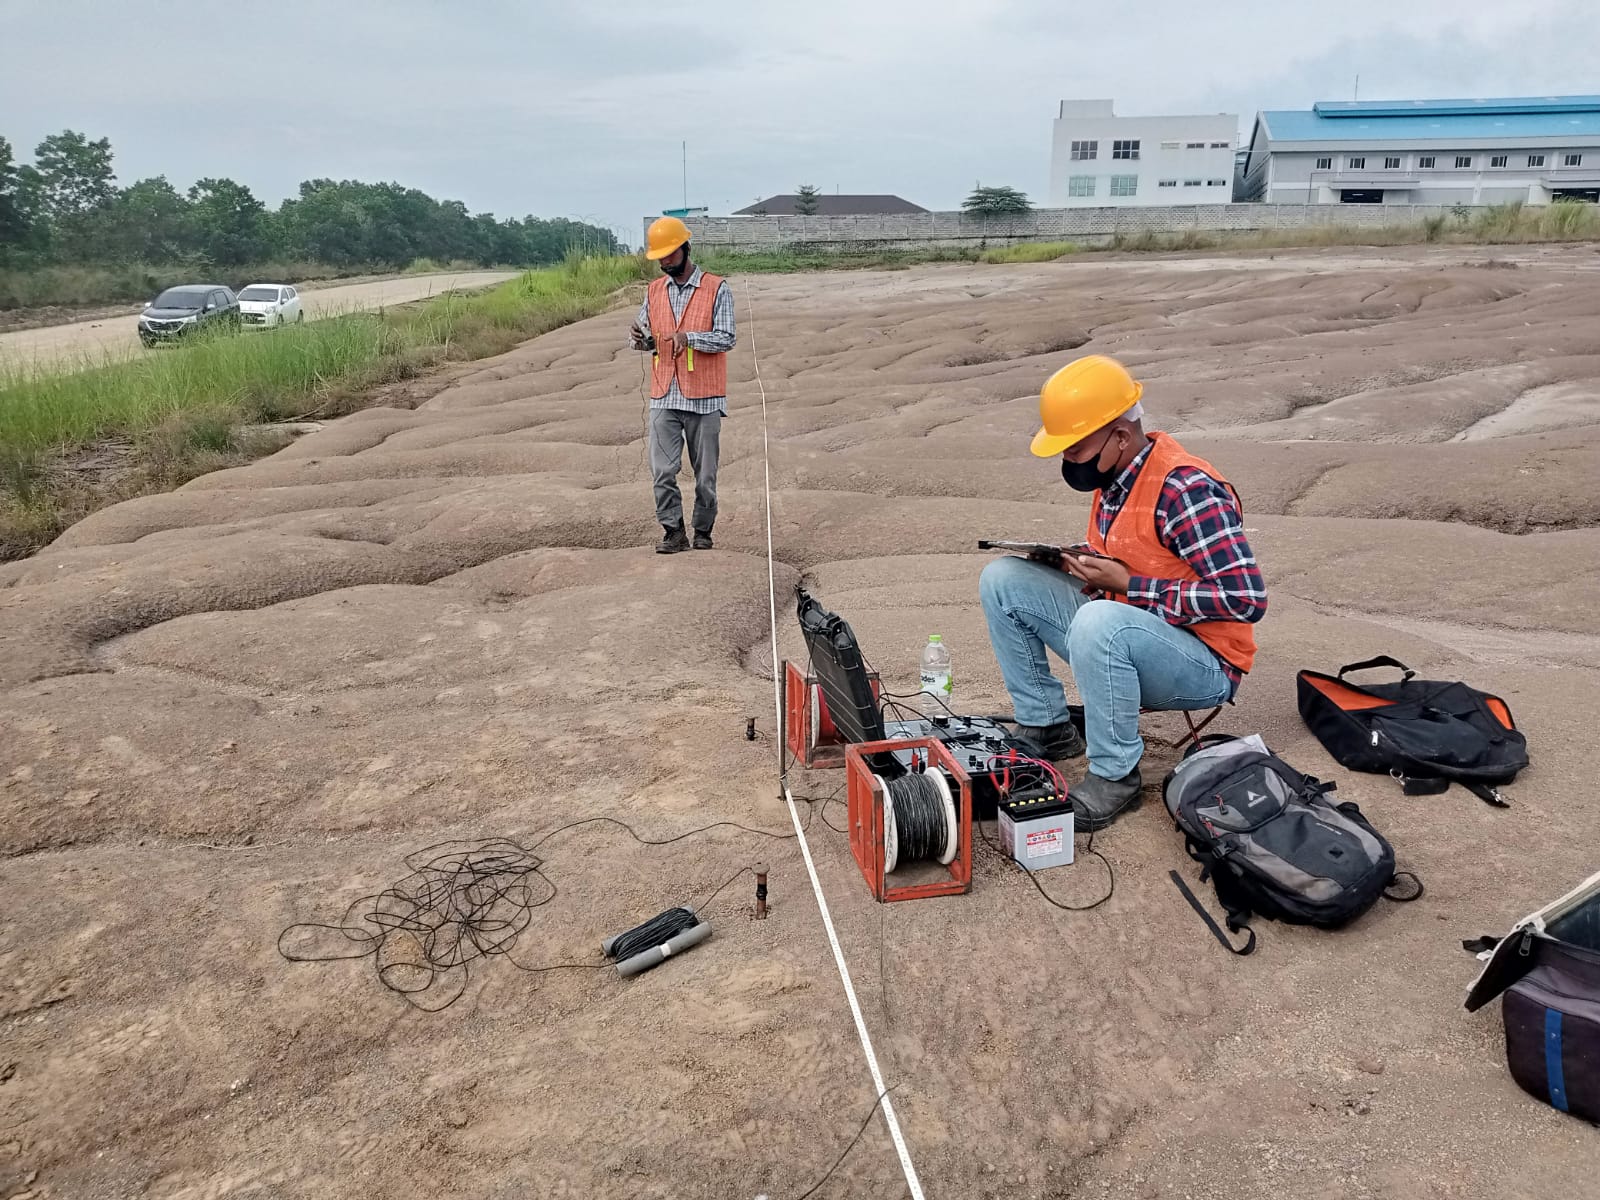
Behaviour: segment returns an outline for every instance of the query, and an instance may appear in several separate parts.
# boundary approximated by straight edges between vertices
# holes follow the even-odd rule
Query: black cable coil
[[[885,781],[889,800],[892,805],[897,844],[895,859],[896,865],[942,858],[950,838],[945,796],[927,772],[919,772]]]
[[[693,909],[681,906],[667,910],[636,927],[617,936],[610,946],[609,956],[620,963],[640,952],[663,944],[678,934],[694,927],[701,920]]]

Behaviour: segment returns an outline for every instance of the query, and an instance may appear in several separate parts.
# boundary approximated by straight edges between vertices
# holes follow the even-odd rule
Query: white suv
[[[304,315],[297,289],[288,285],[272,284],[251,284],[243,289],[238,295],[242,326],[245,330],[268,328],[303,321]]]

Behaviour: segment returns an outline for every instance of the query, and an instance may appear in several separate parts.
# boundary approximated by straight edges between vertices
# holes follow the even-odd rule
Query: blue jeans
[[[1020,725],[1049,726],[1069,720],[1064,688],[1050,671],[1046,647],[1069,664],[1083,702],[1090,771],[1108,780],[1121,780],[1138,766],[1145,748],[1138,725],[1141,707],[1178,710],[1210,708],[1230,699],[1233,687],[1217,656],[1194,634],[1134,605],[1104,599],[1086,600],[1077,581],[1059,569],[1012,556],[995,559],[982,571],[979,588],[991,642]]]

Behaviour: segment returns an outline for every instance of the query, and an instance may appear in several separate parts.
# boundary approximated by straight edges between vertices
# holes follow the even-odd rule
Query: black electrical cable
[[[474,962],[500,957],[528,975],[568,969],[602,969],[603,963],[557,963],[533,967],[517,960],[511,951],[532,922],[533,910],[552,902],[558,893],[532,849],[565,829],[596,822],[615,824],[644,845],[664,845],[732,822],[721,822],[664,840],[643,839],[627,824],[612,818],[591,818],[554,829],[529,847],[503,837],[478,841],[450,840],[417,851],[402,860],[410,873],[380,891],[354,900],[336,923],[297,922],[281,930],[276,944],[281,957],[292,962],[320,962],[372,958],[379,983],[422,1011],[437,1012],[455,1003],[466,990]],[[744,866],[690,913],[696,915],[751,868]],[[344,940],[319,947],[318,940],[332,934]],[[771,838],[778,835],[736,826]]]
[[[433,1012],[450,1006],[465,992],[473,962],[501,956],[523,971],[535,973],[561,969],[598,969],[599,963],[561,963],[532,968],[516,961],[510,951],[532,921],[532,911],[554,900],[558,889],[541,871],[542,860],[511,839],[490,839],[477,842],[445,841],[408,855],[404,862],[410,873],[381,891],[354,900],[337,923],[293,923],[279,934],[278,951],[288,961],[311,962],[372,957],[379,982],[421,1010]],[[349,945],[320,951],[313,947],[318,935],[337,933]],[[296,934],[308,944],[295,947]]]
[[[1100,851],[1094,849],[1094,831],[1090,831],[1083,853],[1099,858],[1106,868],[1108,876],[1108,885],[1106,893],[1088,904],[1074,905],[1057,900],[1048,893],[1038,878],[1038,874],[1016,863],[999,843],[980,825],[980,830],[986,842],[1003,858],[1010,862],[1030,880],[1043,898],[1052,905],[1064,911],[1075,912],[1089,911],[1099,907],[1111,899],[1115,889],[1115,873],[1111,864]]]
[[[619,827],[640,844],[648,846],[665,846],[719,828],[729,827],[774,840],[793,840],[797,835],[793,833],[781,834],[751,827],[730,821],[714,822],[665,839],[648,839],[641,836],[624,822],[614,818],[601,816],[580,819],[558,827],[546,833],[533,843],[530,849],[535,848],[562,832],[587,825],[603,823]]]
[[[746,874],[754,874],[754,869],[749,866],[742,868],[722,884],[703,902],[693,910],[696,915],[709,906],[711,902],[727,888]]]
[[[611,945],[609,956],[619,962],[645,950],[661,945],[680,933],[692,928],[700,922],[695,910],[680,906],[667,910],[636,927],[619,935]]]
[[[817,1192],[837,1170],[855,1147],[861,1140],[873,1118],[890,1092],[899,1084],[887,1088],[877,1096],[874,1104],[864,1119],[853,1138],[827,1172],[814,1184],[799,1196],[795,1200],[807,1200]]]
[[[925,771],[886,780],[894,816],[897,845],[896,861],[900,864],[936,859],[943,853],[950,834],[944,798],[938,787]]]
[[[617,937],[611,945],[609,956],[619,963],[643,951],[660,945],[700,923],[699,914],[724,890],[745,875],[754,873],[752,868],[744,867],[726,880],[703,902],[695,908],[680,906],[669,909]]]
[[[924,697],[931,697],[950,717],[955,718],[959,716],[937,693],[925,692],[902,694],[879,692],[880,711],[886,707],[893,707],[901,711],[905,711],[904,706],[896,704],[891,705],[884,702],[905,700],[910,701],[922,701]],[[917,712],[919,718],[923,715]]]

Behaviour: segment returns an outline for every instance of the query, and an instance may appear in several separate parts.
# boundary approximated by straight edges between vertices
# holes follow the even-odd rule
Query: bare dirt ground
[[[1007,709],[977,607],[978,537],[1078,537],[1087,509],[1028,448],[1041,380],[1077,351],[1108,350],[1142,373],[1150,414],[1237,481],[1272,594],[1258,662],[1222,727],[1252,732],[1362,805],[1429,889],[1417,904],[1379,906],[1340,934],[1265,923],[1253,958],[1224,954],[1171,886],[1169,869],[1195,874],[1155,795],[1095,841],[1115,867],[1115,896],[1099,910],[1062,913],[980,842],[970,895],[877,906],[849,856],[839,805],[808,816],[819,869],[914,1160],[932,1197],[1541,1198],[1591,1194],[1600,1151],[1596,1131],[1522,1095],[1505,1071],[1498,1008],[1465,1014],[1466,937],[1497,931],[1595,869],[1594,700],[1600,664],[1600,256],[1582,249],[1330,252],[764,278],[742,284],[716,551],[658,558],[642,447],[640,369],[619,310],[429,381],[421,408],[363,410],[258,463],[95,514],[35,558],[0,570],[0,1197],[798,1197],[847,1147],[875,1099],[796,846],[728,828],[649,848],[606,825],[561,832],[537,849],[558,892],[517,945],[523,963],[597,963],[599,940],[675,903],[699,903],[744,864],[770,864],[773,914],[754,922],[748,877],[709,904],[713,940],[643,976],[485,966],[456,1007],[426,1016],[378,986],[371,963],[288,964],[277,935],[400,877],[402,856],[446,838],[538,837],[583,816],[614,815],[656,840],[722,819],[788,833],[775,793],[759,406],[752,382],[751,299],[771,404],[780,633],[784,654],[800,652],[787,590],[800,574],[854,625],[889,685],[908,689],[927,632],[952,645],[960,708]],[[1340,771],[1295,714],[1293,674],[1380,654],[1504,694],[1530,738],[1533,762],[1500,812],[1461,791],[1409,799],[1390,780]],[[906,1188],[877,1118],[818,1196],[899,1196]],[[1086,860],[1043,877],[1055,896],[1081,904],[1105,887],[1100,864]],[[1146,782],[1162,777],[1178,718],[1152,716]],[[827,796],[838,773],[814,773],[795,790]]]
[[[65,367],[99,365],[103,360],[161,351],[144,349],[138,342],[137,323],[140,306],[122,306],[107,310],[99,318],[18,331],[0,333],[0,361]],[[374,281],[319,286],[299,285],[306,320],[410,302],[448,291],[488,286],[516,276],[516,272],[492,271],[471,271],[398,277]]]

